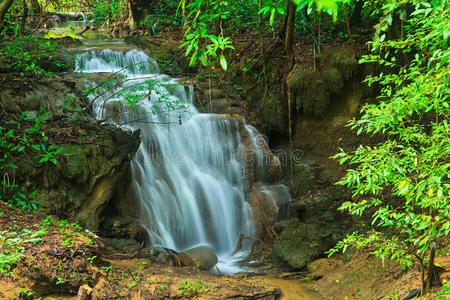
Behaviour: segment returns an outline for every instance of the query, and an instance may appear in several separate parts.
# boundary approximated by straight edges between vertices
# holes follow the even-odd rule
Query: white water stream
[[[219,268],[222,272],[231,273],[238,271],[237,261],[248,253],[244,250],[231,257],[241,233],[250,236],[255,235],[251,208],[245,199],[246,177],[243,159],[243,146],[239,132],[239,122],[231,118],[222,118],[217,115],[199,113],[193,104],[193,88],[179,84],[176,80],[160,73],[157,63],[140,50],[116,51],[107,49],[85,52],[77,57],[76,67],[86,73],[108,73],[119,72],[125,76],[121,84],[105,93],[99,91],[90,96],[94,101],[93,106],[97,118],[107,118],[107,122],[141,131],[142,144],[131,164],[133,186],[129,190],[139,200],[141,207],[141,220],[148,232],[153,245],[160,245],[180,252],[198,245],[210,245],[219,257]],[[256,139],[254,129],[245,125],[251,139]],[[127,110],[127,102],[134,104],[133,108]],[[112,119],[107,117],[122,112]]]

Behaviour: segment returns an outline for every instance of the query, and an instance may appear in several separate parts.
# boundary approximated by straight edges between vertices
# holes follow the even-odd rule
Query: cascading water
[[[236,247],[240,233],[250,236],[255,235],[251,208],[245,199],[246,177],[243,156],[244,147],[239,133],[241,124],[233,118],[223,118],[218,115],[198,113],[192,102],[193,87],[187,88],[168,76],[160,74],[157,64],[142,51],[134,50],[125,52],[106,49],[101,51],[90,51],[79,55],[76,62],[78,69],[88,73],[120,73],[123,77],[119,88],[115,87],[106,92],[99,92],[90,96],[97,119],[105,118],[108,122],[141,131],[142,144],[131,164],[133,180],[131,191],[141,204],[141,221],[148,231],[152,245],[159,245],[179,251],[199,245],[210,245],[219,256],[219,267],[222,272],[232,272],[237,270],[230,266],[237,259],[235,254],[231,259],[231,254]],[[256,146],[254,129],[244,125],[252,141]]]

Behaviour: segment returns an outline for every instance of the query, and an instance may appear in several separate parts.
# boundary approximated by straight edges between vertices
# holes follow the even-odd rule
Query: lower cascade
[[[239,270],[237,262],[249,254],[250,242],[246,241],[241,251],[234,253],[240,235],[255,236],[255,226],[251,207],[246,200],[249,189],[250,172],[246,166],[252,162],[254,171],[263,177],[266,172],[262,154],[264,145],[259,144],[257,131],[240,119],[223,115],[199,113],[193,103],[193,87],[181,84],[175,79],[159,73],[158,65],[141,50],[116,51],[105,49],[85,52],[77,56],[76,65],[77,70],[86,73],[97,73],[98,77],[114,75],[107,80],[117,80],[118,84],[103,84],[103,90],[96,87],[90,97],[96,118],[133,130],[140,130],[142,142],[138,151],[131,164],[132,184],[128,192],[140,202],[140,220],[148,232],[151,244],[180,251],[203,245],[212,247],[219,258],[218,268],[222,272],[235,272]],[[252,161],[248,158],[249,147],[253,148]],[[244,134],[251,146],[244,146]]]

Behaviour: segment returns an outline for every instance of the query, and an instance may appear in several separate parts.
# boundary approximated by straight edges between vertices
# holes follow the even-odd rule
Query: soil
[[[296,300],[300,299],[305,300],[322,300],[326,299],[317,292],[312,289],[313,283],[308,278],[288,279],[279,278],[273,277],[266,277],[262,279],[266,282],[277,285],[281,289],[281,293],[280,300]]]
[[[319,292],[328,299],[362,299],[366,300],[371,299],[386,299],[397,296],[402,299],[408,295],[412,290],[420,288],[421,284],[420,277],[420,272],[416,266],[404,272],[395,262],[388,260],[384,261],[371,255],[366,252],[356,252],[351,255],[350,259],[338,258],[323,258],[315,261],[310,264],[313,276],[324,276],[319,280],[314,282],[313,289]],[[450,283],[450,255],[448,254],[436,257],[435,264],[444,270],[440,274],[441,281],[444,285]],[[450,299],[450,294],[438,294],[439,287],[435,287],[432,293],[420,299]]]
[[[19,233],[13,237],[23,236],[23,241],[19,244],[24,248],[10,247],[5,243],[0,246],[3,253],[7,253],[6,247],[22,256],[14,263],[10,264],[11,270],[5,274],[0,274],[0,299],[26,298],[41,297],[56,297],[62,299],[84,294],[88,296],[79,299],[109,299],[113,298],[126,299],[220,299],[227,298],[250,299],[275,299],[280,293],[280,288],[262,278],[250,277],[234,277],[213,275],[196,269],[186,267],[182,268],[164,265],[146,258],[138,258],[138,254],[125,254],[106,247],[100,238],[90,232],[83,230],[75,224],[71,224],[52,217],[48,218],[36,212],[21,210],[0,203],[0,238],[5,237],[10,233]],[[26,242],[33,237],[37,239],[32,242]],[[0,266],[4,266],[0,256]]]

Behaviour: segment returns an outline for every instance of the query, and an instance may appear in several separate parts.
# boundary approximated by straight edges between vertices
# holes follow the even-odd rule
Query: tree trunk
[[[353,39],[352,34],[351,28],[347,11],[347,7],[345,2],[344,1],[343,6],[345,16],[346,24],[349,37],[349,40],[351,44],[355,56],[356,58],[357,54]]]
[[[128,15],[126,20],[126,24],[132,26],[130,25],[134,25],[134,20],[133,11],[132,7],[131,0],[125,0],[128,12]]]
[[[286,12],[285,16],[283,20],[283,25],[280,32],[279,33],[279,38],[284,41],[286,36],[286,31],[288,19],[288,15],[287,13],[289,9],[289,2],[291,1],[287,1],[286,4]],[[262,6],[261,7],[262,9]]]
[[[420,268],[421,276],[421,291],[422,295],[425,290],[425,268],[423,260],[422,261],[419,257]]]
[[[288,58],[291,58],[293,53],[293,42],[295,15],[296,8],[295,5],[292,0],[288,0],[287,7],[287,17],[285,37],[285,42],[284,44],[286,53],[287,53]]]
[[[261,54],[262,59],[263,63],[263,68],[265,72],[266,61],[266,57],[264,41],[264,32],[263,15],[261,14],[259,14],[259,34],[260,38]],[[260,11],[263,6],[263,0],[259,0],[259,7]]]
[[[126,0],[126,2],[129,13],[128,21],[130,22],[130,25],[137,25],[147,17],[146,13],[149,9],[152,3],[156,1],[152,0],[150,1],[146,0]]]
[[[14,0],[0,0],[0,30],[3,26],[3,24],[4,18],[7,12],[11,6],[13,4]]]
[[[434,286],[435,280],[435,268],[434,264],[435,252],[435,247],[432,247],[430,252],[430,256],[427,267],[427,278],[425,290],[423,294],[424,295]]]

